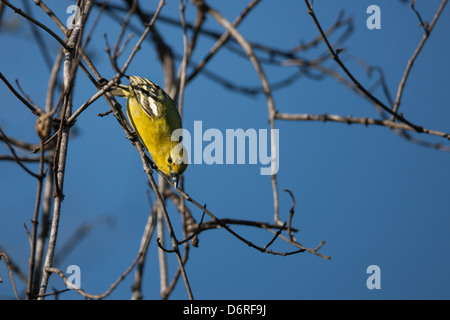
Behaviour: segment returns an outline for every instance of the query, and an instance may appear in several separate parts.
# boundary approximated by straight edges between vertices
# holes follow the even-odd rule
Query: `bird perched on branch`
[[[130,82],[128,86],[120,84],[112,87],[110,91],[113,95],[127,98],[127,106],[126,104],[127,115],[132,126],[150,154],[157,167],[165,174],[171,177],[176,188],[178,186],[179,176],[187,169],[187,152],[181,142],[182,138],[182,125],[181,118],[175,103],[167,93],[156,84],[147,79],[136,76],[128,76],[127,78]]]

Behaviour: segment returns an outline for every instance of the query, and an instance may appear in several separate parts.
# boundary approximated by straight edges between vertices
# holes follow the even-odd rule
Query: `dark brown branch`
[[[263,247],[261,248],[264,250],[268,250],[266,249],[274,243],[274,242],[279,236],[283,230],[286,226],[287,223],[285,221],[283,224],[275,234],[273,238]]]
[[[289,215],[287,232],[291,241],[295,241],[295,239],[292,234],[292,227],[291,229],[293,214],[294,216],[294,210],[296,202],[294,196],[290,190],[286,189],[282,190],[290,194],[290,196],[292,200],[292,205],[290,209],[290,213]]]
[[[3,75],[0,71],[0,77],[14,95],[30,110],[33,114],[38,115],[42,113],[41,110],[36,109],[35,107],[30,104],[27,100],[20,95],[8,81]]]
[[[40,179],[41,177],[40,175],[33,172],[29,169],[23,164],[22,163],[20,159],[17,155],[14,149],[10,144],[7,137],[1,127],[0,128],[0,134],[2,137],[2,139],[5,143],[12,154],[14,158],[16,163],[23,169],[32,176],[37,179]]]
[[[219,220],[224,224],[237,225],[247,226],[254,227],[264,229],[278,229],[281,227],[277,224],[273,224],[266,222],[257,221],[251,220],[233,219],[229,218],[223,218]],[[221,224],[214,220],[210,220],[202,223],[201,227],[201,231],[209,230],[210,229],[221,228],[222,226]],[[299,230],[295,228],[291,228],[291,231],[296,232]],[[282,228],[287,230],[285,226]]]
[[[415,6],[416,0],[412,0],[411,5],[412,10],[414,11],[418,18],[423,29],[424,29],[425,33],[429,33],[429,27],[428,23],[423,21],[421,16],[419,12],[415,9]]]

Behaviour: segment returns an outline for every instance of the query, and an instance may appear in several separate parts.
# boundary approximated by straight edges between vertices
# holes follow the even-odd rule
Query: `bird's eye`
[[[172,164],[173,161],[171,157],[169,156],[167,160],[169,164]]]

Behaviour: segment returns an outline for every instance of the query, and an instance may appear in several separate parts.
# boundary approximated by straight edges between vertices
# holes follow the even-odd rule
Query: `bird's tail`
[[[108,91],[109,92],[115,96],[124,97],[128,96],[129,90],[128,86],[126,86],[122,84],[118,84],[110,87]],[[98,83],[100,86],[101,87],[107,84],[108,82],[108,80],[101,78],[98,82]]]

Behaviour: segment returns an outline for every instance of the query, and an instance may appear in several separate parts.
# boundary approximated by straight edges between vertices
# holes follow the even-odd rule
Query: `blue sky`
[[[449,153],[420,146],[407,141],[386,128],[315,122],[276,121],[280,139],[280,164],[278,175],[281,218],[288,219],[291,199],[282,189],[290,189],[297,200],[293,224],[301,230],[296,236],[299,242],[312,249],[325,239],[321,253],[333,257],[329,261],[307,253],[284,257],[260,253],[236,239],[225,230],[211,230],[200,233],[200,248],[191,248],[186,268],[195,298],[200,299],[450,299],[450,235],[450,188]],[[81,224],[93,222],[95,227],[65,258],[58,267],[64,270],[72,263],[81,267],[81,286],[87,293],[103,293],[131,263],[136,255],[149,211],[147,179],[139,156],[112,115],[101,118],[96,115],[109,109],[105,99],[99,99],[79,117],[69,146],[60,229],[57,251]],[[315,11],[324,28],[330,27],[342,10],[354,20],[354,31],[344,44],[343,60],[362,84],[369,87],[378,80],[376,73],[369,78],[355,57],[361,58],[367,65],[382,67],[390,92],[394,96],[408,61],[424,33],[409,5],[398,1],[314,1]],[[199,165],[191,164],[185,174],[185,191],[200,203],[204,203],[218,218],[234,218],[272,222],[273,202],[270,178],[259,174],[261,165]],[[447,6],[415,63],[406,86],[400,109],[408,120],[431,129],[449,133],[450,105],[449,99],[450,71],[448,32],[450,28],[450,12]],[[268,129],[266,104],[263,96],[250,97],[227,90],[204,76],[199,76],[186,87],[183,118],[184,127],[192,132],[194,121],[202,121],[203,129]],[[31,225],[36,186],[34,180],[13,162],[0,162],[0,244],[25,272],[29,253],[28,239],[22,224]],[[372,105],[333,79],[316,81],[303,77],[288,87],[274,91],[275,104],[279,112],[350,115],[357,117],[378,117]],[[288,49],[317,37],[317,30],[302,1],[262,1],[238,29],[249,40]],[[36,45],[29,24],[6,8],[4,18],[12,25],[20,23],[15,32],[0,32],[1,51],[0,70],[12,84],[17,77],[21,86],[40,107],[44,105],[48,79],[48,70]],[[0,87],[1,102],[0,125],[7,135],[35,143],[39,142],[34,131],[35,118],[2,83]],[[258,87],[260,82],[250,62],[224,49],[208,63],[208,69],[240,85]],[[106,54],[103,33],[113,44],[121,29],[116,22],[106,16],[95,30],[88,51],[105,79],[114,75]],[[152,43],[146,40],[126,73],[143,76],[163,85],[163,74]],[[144,299],[159,299],[158,249],[153,236],[147,260],[143,290]],[[75,109],[95,93],[95,89],[80,71],[77,78],[74,101]],[[181,32],[172,26],[157,22],[158,28],[177,53],[183,53]],[[265,245],[273,236],[266,231],[236,226],[231,227],[257,245]],[[226,3],[208,2],[231,21],[247,4],[234,0]],[[381,30],[368,30],[366,8],[375,3],[381,8]],[[292,67],[263,66],[272,84],[295,72]],[[381,290],[369,290],[366,285],[369,265],[379,265],[381,272]],[[3,260],[0,264],[0,299],[14,297]],[[421,1],[416,6],[425,21],[431,21],[441,1]],[[131,273],[108,298],[130,299],[133,277]],[[66,8],[73,2],[48,0],[47,4],[61,17],[67,17]],[[192,60],[199,61],[214,43],[209,38],[199,42]],[[178,1],[167,1],[162,15],[179,18]],[[179,282],[170,299],[187,299],[184,284]],[[179,215],[170,203],[168,209],[178,234],[181,239]],[[59,47],[53,39],[43,34],[44,41],[53,55]],[[48,18],[31,4],[35,17],[56,29]],[[123,64],[140,34],[135,34],[119,62]],[[322,45],[304,55],[311,59],[325,52],[326,48]],[[290,251],[294,249],[278,239],[272,250]],[[205,26],[220,33],[224,29],[209,17]],[[446,143],[445,139],[422,135],[413,136],[434,143]],[[51,276],[51,288],[63,289],[63,282],[56,276]],[[169,256],[169,271],[172,275],[177,266],[176,256]],[[187,10],[188,22],[195,18],[195,10],[189,2]],[[188,204],[198,222],[201,217],[200,210]],[[60,298],[81,299],[76,293],[64,293]],[[372,93],[387,102],[380,87]],[[145,6],[149,11],[157,8],[155,1]],[[0,144],[0,154],[9,154],[4,144]],[[19,291],[26,287],[16,278]],[[142,31],[138,20],[132,22]],[[26,164],[36,172],[38,167]]]

